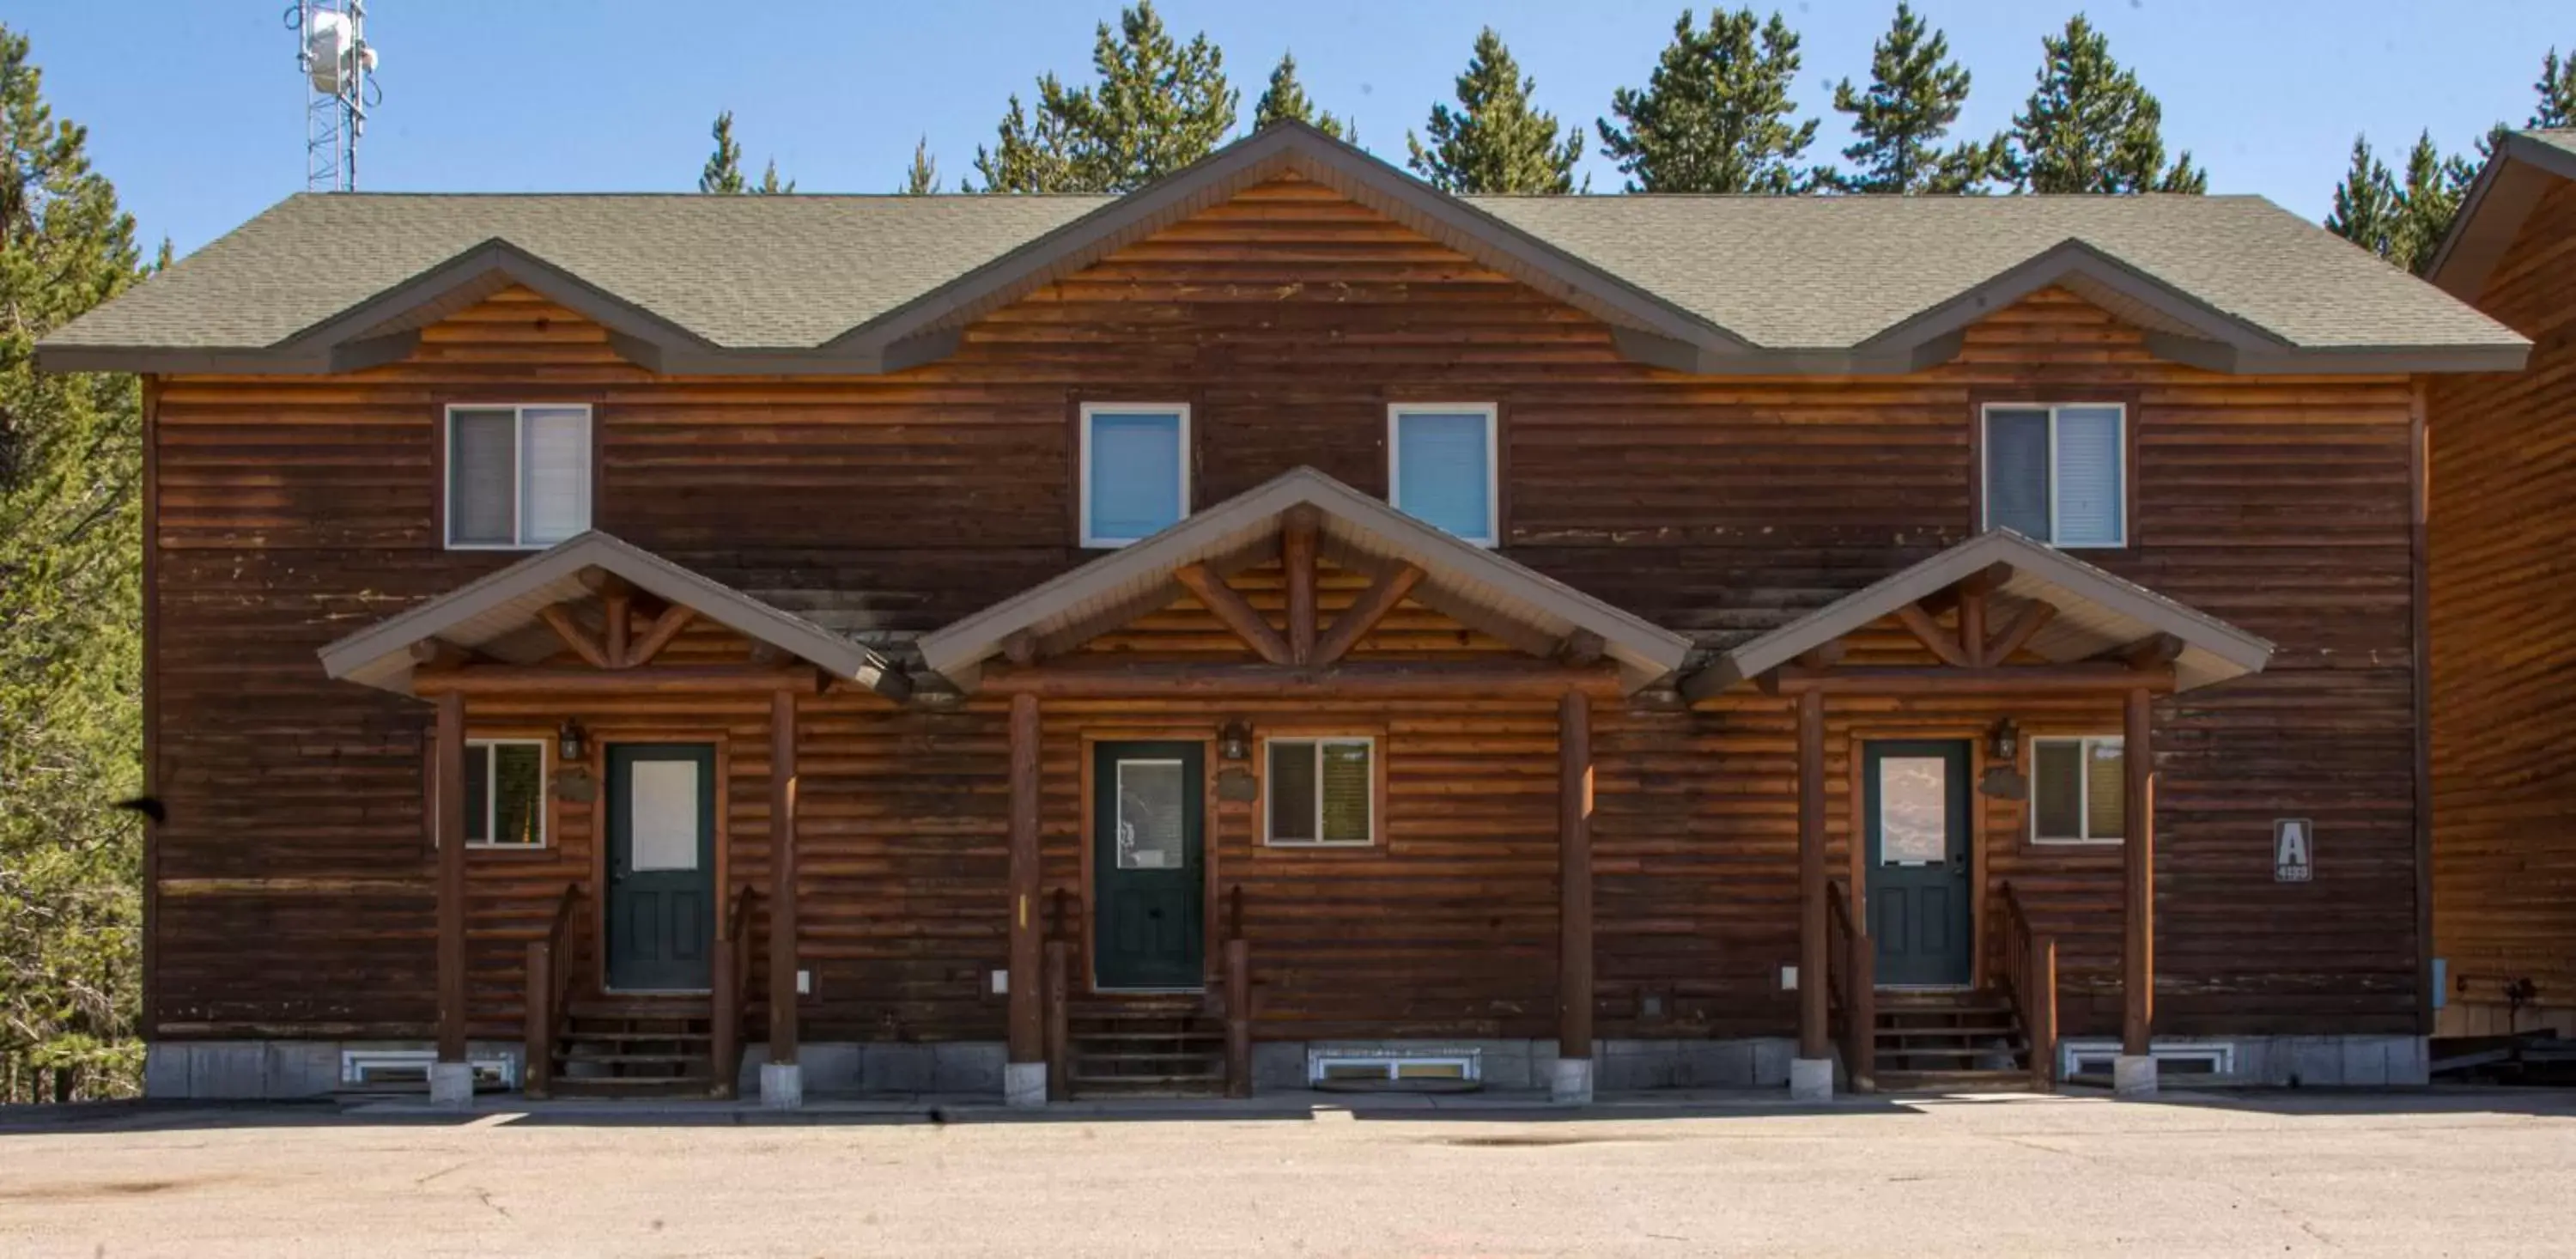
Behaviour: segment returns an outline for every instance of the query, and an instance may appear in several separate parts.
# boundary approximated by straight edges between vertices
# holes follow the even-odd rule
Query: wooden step
[[[590,1052],[581,1047],[575,1047],[558,1055],[557,1062],[563,1064],[575,1063],[613,1065],[645,1063],[662,1064],[689,1064],[704,1065],[710,1060],[705,1053],[664,1053]]]
[[[1975,1070],[1900,1070],[1880,1069],[1875,1072],[1874,1083],[1880,1092],[1935,1090],[2014,1091],[2029,1089],[2033,1076],[2026,1070],[1995,1071]]]
[[[2005,1039],[2018,1037],[2020,1033],[2017,1027],[2007,1024],[1948,1027],[1913,1027],[1879,1028],[1876,1032],[1876,1039],[1883,1044],[1892,1040],[1982,1038]]]
[[[592,1097],[615,1098],[651,1097],[711,1097],[715,1087],[712,1079],[704,1075],[680,1076],[561,1076],[550,1081],[549,1090],[553,1097]]]

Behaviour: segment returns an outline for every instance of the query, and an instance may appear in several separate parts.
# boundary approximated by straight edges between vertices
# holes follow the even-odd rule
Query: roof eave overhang
[[[1383,541],[1396,554],[1433,572],[1420,590],[1436,589],[1446,573],[1462,573],[1492,585],[1574,627],[1601,635],[1604,654],[1618,663],[1624,688],[1633,692],[1683,666],[1692,646],[1687,638],[1561,584],[1492,551],[1452,537],[1312,469],[1300,468],[1139,541],[917,639],[925,666],[971,691],[985,662],[1000,653],[1002,640],[1084,604],[1101,590],[1191,561],[1246,528],[1304,504]]]
[[[2507,133],[2472,185],[2424,276],[2456,298],[2474,305],[2521,226],[2554,181],[2576,181],[2576,154],[2518,133]]]
[[[316,652],[327,676],[409,694],[409,667],[388,670],[385,665],[414,646],[482,615],[558,585],[592,567],[612,573],[651,595],[691,608],[701,616],[809,662],[832,677],[899,701],[910,695],[910,678],[874,650],[599,531],[578,536],[333,642]]]
[[[2013,532],[1999,528],[1970,539],[1772,631],[1722,653],[1681,682],[1683,697],[1696,702],[1789,664],[1800,655],[1867,626],[1909,604],[2000,564],[2139,625],[2142,632],[2173,634],[2183,642],[2185,667],[2177,670],[2179,690],[2264,670],[2276,648],[2270,642]]]

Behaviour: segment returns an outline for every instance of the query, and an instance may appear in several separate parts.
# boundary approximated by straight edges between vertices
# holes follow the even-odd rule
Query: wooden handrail
[[[1840,1018],[1845,1069],[1855,1091],[1874,1090],[1875,1014],[1874,945],[1856,917],[1847,887],[1841,880],[1829,880],[1825,890],[1828,925],[1828,996]]]
[[[711,960],[711,1092],[718,1098],[731,1100],[739,1095],[740,1037],[746,996],[750,990],[752,953],[746,941],[760,894],[746,883],[730,899],[716,934]]]
[[[2014,886],[2007,880],[1998,889],[1998,911],[2003,921],[2004,980],[2012,995],[2028,1046],[2033,1089],[2047,1092],[2053,1087],[2057,1034],[2056,944],[2053,936],[2040,934],[2034,928]]]
[[[523,1035],[523,1090],[529,1098],[545,1099],[551,1090],[555,1037],[565,1010],[568,984],[576,968],[571,953],[576,936],[572,928],[583,899],[580,883],[569,883],[558,897],[544,935],[528,944],[525,968],[526,992]]]

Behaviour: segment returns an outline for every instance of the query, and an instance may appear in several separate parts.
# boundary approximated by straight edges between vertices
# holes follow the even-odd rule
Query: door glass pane
[[[699,765],[694,761],[654,760],[632,762],[630,795],[631,867],[634,871],[697,870],[699,863]]]
[[[1177,413],[1096,413],[1089,416],[1089,537],[1098,541],[1129,541],[1144,538],[1178,521],[1181,516],[1181,419]]]
[[[2116,839],[2124,836],[2123,821],[2126,788],[2122,745],[2115,742],[2097,742],[2089,746],[2085,767],[2089,790],[2086,814],[2088,828],[2087,839]]]
[[[2051,541],[2049,503],[2048,412],[2040,409],[1995,409],[1987,416],[1985,485],[1986,521],[1989,528],[2010,528],[2038,541]]]
[[[520,542],[549,545],[569,539],[589,527],[589,413],[579,408],[531,408],[523,415],[523,497],[525,521]]]
[[[494,833],[488,841],[496,844],[535,845],[543,843],[542,804],[544,794],[543,745],[534,743],[503,743],[490,747]]]
[[[2046,839],[2082,839],[2083,745],[2075,740],[2036,741],[2033,746],[2034,772],[2032,788],[2036,838]]]
[[[1888,864],[1938,863],[1947,857],[1946,809],[1947,759],[1939,757],[1888,757],[1881,760],[1879,769],[1881,845],[1881,862]]]
[[[507,545],[514,541],[515,419],[513,411],[505,410],[457,410],[450,415],[448,532],[453,543]]]
[[[1366,843],[1372,839],[1373,777],[1371,770],[1372,745],[1364,742],[1334,742],[1322,744],[1320,757],[1323,797],[1322,839],[1328,842]]]
[[[2122,411],[2115,407],[2068,407],[2058,410],[2057,457],[2058,502],[2056,543],[2060,545],[2117,545],[2123,539],[2123,472]]]
[[[1179,870],[1186,866],[1184,764],[1178,760],[1119,761],[1117,766],[1118,828],[1116,839],[1116,866],[1123,870]]]
[[[1269,742],[1269,778],[1266,789],[1270,823],[1269,835],[1273,842],[1310,842],[1316,839],[1316,769],[1314,744],[1305,740],[1285,741]]]
[[[1432,414],[1403,412],[1397,419],[1397,480],[1394,505],[1408,514],[1462,538],[1491,542],[1491,457],[1488,420],[1482,413]]]

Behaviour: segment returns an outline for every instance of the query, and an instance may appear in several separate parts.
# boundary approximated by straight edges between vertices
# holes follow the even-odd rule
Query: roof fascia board
[[[2550,186],[2551,178],[2576,182],[2576,155],[2517,133],[2508,133],[2472,186],[2425,275],[2428,280],[2463,301],[2474,304],[2520,228]]]

